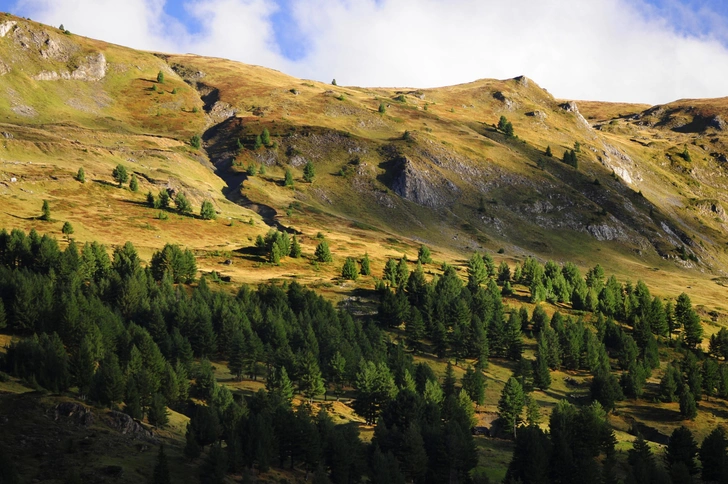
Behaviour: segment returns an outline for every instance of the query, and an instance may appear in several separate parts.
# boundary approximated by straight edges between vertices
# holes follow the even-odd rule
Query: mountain
[[[448,254],[501,249],[510,257],[536,256],[588,265],[597,260],[626,275],[638,267],[656,267],[722,278],[726,260],[725,176],[726,140],[721,114],[725,100],[682,101],[657,107],[557,100],[530,79],[486,80],[436,89],[395,89],[344,87],[297,79],[273,70],[215,58],[141,52],[82,37],[6,14],[0,23],[0,87],[6,95],[1,99],[3,196],[9,201],[0,221],[5,225],[29,225],[44,198],[52,203],[54,216],[73,222],[78,239],[93,235],[110,244],[128,237],[148,253],[168,240],[205,252],[237,249],[261,230],[242,224],[231,227],[188,220],[160,222],[141,207],[144,193],[165,188],[184,192],[196,206],[209,197],[224,218],[291,227],[305,235],[317,233],[322,223],[371,252],[379,253],[366,241],[394,236],[414,248],[420,241]],[[125,165],[142,182],[138,196],[110,188],[110,174],[116,164]],[[317,172],[314,183],[297,182],[293,191],[278,185],[286,168],[298,178],[309,160]],[[578,169],[559,161],[578,142]],[[255,138],[267,128],[272,146],[254,149]],[[82,166],[94,182],[82,186],[71,179]],[[511,138],[495,127],[502,115],[514,126]],[[267,168],[265,176],[246,176],[245,169],[250,163]],[[188,143],[194,135],[202,136],[202,148],[197,150]],[[339,255],[349,255],[351,243]],[[544,156],[548,146],[554,157]]]

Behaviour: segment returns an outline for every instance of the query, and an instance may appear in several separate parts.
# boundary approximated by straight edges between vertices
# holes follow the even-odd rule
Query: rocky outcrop
[[[92,425],[95,421],[95,417],[91,409],[79,403],[71,402],[62,402],[54,407],[54,420],[57,421],[62,417],[71,420],[78,425],[87,427]]]
[[[9,32],[18,24],[16,23],[18,22],[9,20],[0,23],[0,38],[6,36],[8,32]]]
[[[41,81],[72,80],[91,81],[98,81],[104,78],[106,74],[107,65],[105,57],[102,53],[98,53],[86,56],[80,66],[71,72],[67,71],[42,71],[33,77],[34,80]]]
[[[446,205],[449,197],[446,197],[443,192],[454,192],[458,191],[457,187],[451,182],[444,185],[433,181],[431,174],[427,171],[418,169],[410,159],[405,156],[400,156],[394,160],[395,168],[395,173],[392,185],[392,190],[401,197],[423,206],[431,208],[438,208]]]
[[[106,414],[105,419],[104,419],[108,425],[123,434],[135,439],[143,440],[152,443],[157,443],[158,441],[157,437],[150,431],[146,429],[139,423],[127,414],[117,411],[111,411]]]

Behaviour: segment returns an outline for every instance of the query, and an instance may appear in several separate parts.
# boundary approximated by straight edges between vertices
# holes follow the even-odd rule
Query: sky
[[[293,76],[327,82],[335,78],[338,84],[374,87],[436,87],[473,81],[482,78],[509,78],[524,74],[559,98],[660,104],[683,98],[728,97],[728,2],[722,0],[218,0],[0,0],[0,10],[56,26],[61,24],[74,33],[140,49],[221,57],[277,69]]]

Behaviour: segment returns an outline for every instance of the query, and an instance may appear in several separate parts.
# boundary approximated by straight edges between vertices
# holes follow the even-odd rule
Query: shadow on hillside
[[[113,183],[105,180],[93,179],[92,182],[95,183],[106,186],[114,188],[120,188],[118,184],[119,183]]]

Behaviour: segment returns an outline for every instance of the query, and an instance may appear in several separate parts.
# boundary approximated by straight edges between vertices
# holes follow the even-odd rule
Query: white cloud
[[[308,46],[304,57],[293,62],[285,58],[276,42],[271,17],[278,7],[273,0],[207,0],[189,3],[188,10],[205,28],[191,36],[181,24],[163,14],[163,0],[22,0],[20,4],[33,18],[56,25],[63,22],[75,32],[135,47],[225,57],[276,68],[297,76],[328,81],[335,77],[340,84],[430,87],[465,82],[484,77],[508,78],[524,73],[558,97],[658,103],[684,97],[715,97],[727,95],[724,80],[728,75],[728,49],[715,38],[687,36],[678,32],[651,7],[626,0],[404,0],[290,0],[291,14]],[[694,18],[707,18],[704,11]]]

